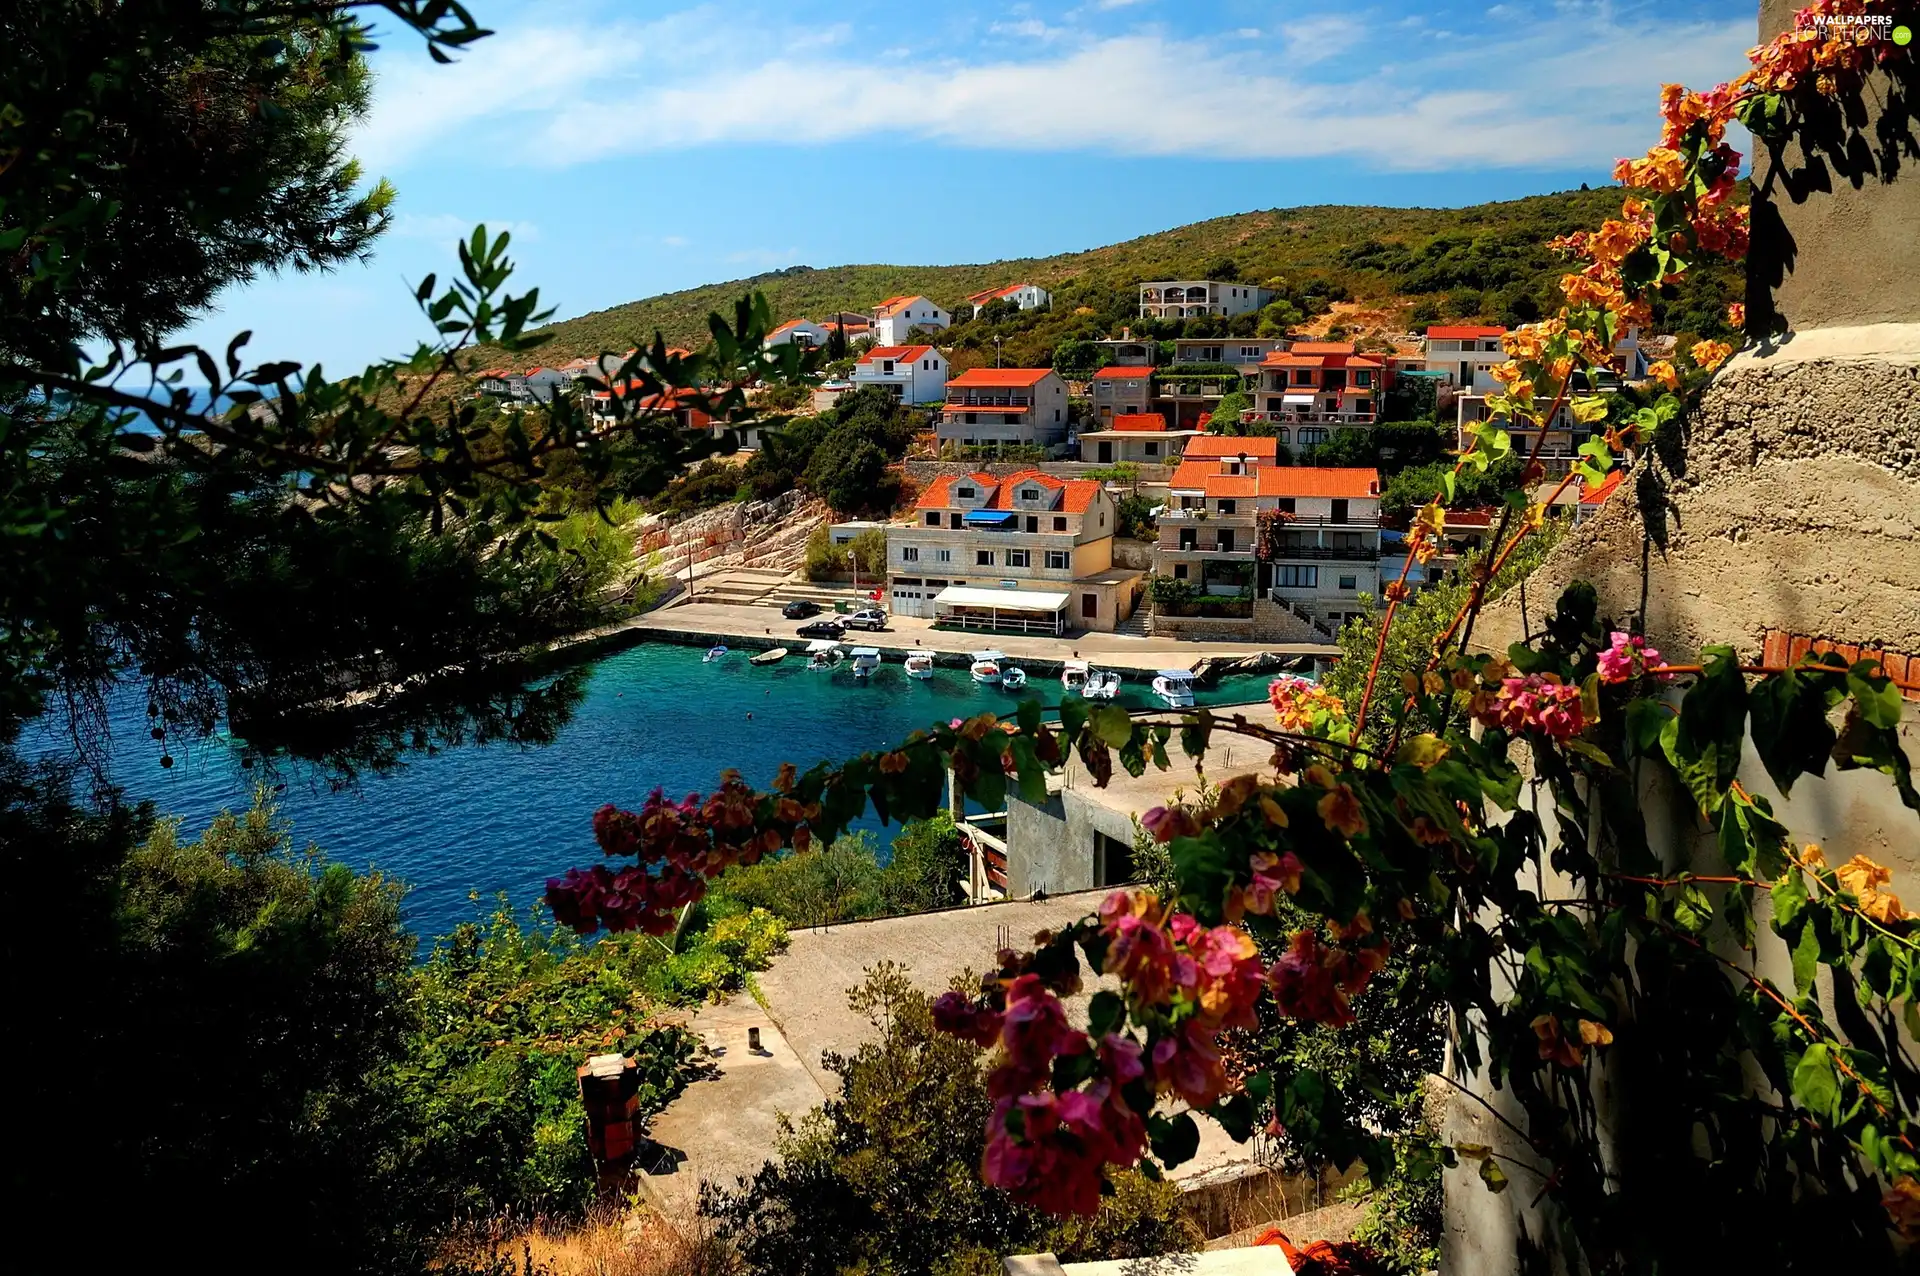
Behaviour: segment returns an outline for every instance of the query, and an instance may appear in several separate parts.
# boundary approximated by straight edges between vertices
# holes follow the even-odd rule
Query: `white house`
[[[895,397],[908,404],[939,402],[944,399],[948,367],[944,357],[930,345],[918,344],[909,346],[884,346],[871,348],[855,365],[852,376],[853,386],[879,385],[887,388]]]
[[[883,346],[901,346],[909,344],[909,337],[914,329],[946,329],[951,325],[952,315],[921,295],[903,295],[887,298],[875,309],[872,335],[877,344]]]
[[[1508,361],[1503,347],[1504,327],[1489,325],[1440,325],[1427,328],[1426,337],[1426,365],[1429,370],[1446,373],[1445,384],[1463,390],[1487,393],[1494,384],[1489,372],[1490,368]]]
[[[1049,446],[1063,441],[1067,432],[1067,395],[1065,383],[1051,369],[975,368],[947,381],[942,420],[936,430],[941,443],[952,441],[968,447],[1008,444]]]
[[[807,347],[821,347],[825,345],[829,336],[827,327],[804,319],[786,321],[774,329],[765,338],[764,345],[768,348],[784,344],[796,344]]]
[[[1023,311],[1037,309],[1051,304],[1051,292],[1030,283],[1017,283],[969,295],[967,301],[976,315],[980,309],[991,301],[1000,300],[1010,302]]]
[[[1248,285],[1204,280],[1146,282],[1139,285],[1139,315],[1143,318],[1173,319],[1208,316],[1229,317],[1257,311],[1278,295],[1269,290]]]

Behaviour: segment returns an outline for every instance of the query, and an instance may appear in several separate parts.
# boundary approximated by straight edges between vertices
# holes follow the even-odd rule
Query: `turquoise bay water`
[[[589,817],[604,802],[636,806],[657,785],[673,796],[710,789],[722,769],[732,765],[756,785],[770,781],[783,760],[805,767],[899,741],[915,728],[987,710],[1010,714],[1020,698],[973,682],[964,670],[938,669],[930,680],[909,679],[899,663],[884,664],[866,684],[853,679],[845,664],[833,672],[809,671],[798,654],[772,667],[752,667],[743,651],[706,665],[700,648],[645,643],[593,664],[583,699],[554,744],[545,747],[473,746],[410,759],[401,770],[338,792],[306,773],[286,773],[277,799],[298,844],[316,843],[333,859],[363,870],[372,865],[411,884],[406,919],[420,936],[438,936],[475,913],[468,894],[505,891],[517,906],[537,898],[550,874],[596,861]],[[133,696],[114,717],[115,777],[133,799],[152,798],[161,812],[183,818],[188,835],[197,834],[220,810],[245,808],[256,772],[241,771],[236,754],[217,741],[199,744],[164,770],[146,736],[144,701]],[[1242,676],[1200,693],[1202,704],[1264,700],[1266,676]],[[1025,694],[1051,707],[1062,697],[1058,679],[1035,677]],[[1146,682],[1127,682],[1120,701],[1132,707],[1157,705]],[[884,848],[893,833],[868,819]]]

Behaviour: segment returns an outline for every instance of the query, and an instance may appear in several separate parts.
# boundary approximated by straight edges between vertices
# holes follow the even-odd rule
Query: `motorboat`
[[[1003,652],[989,649],[972,653],[972,662],[970,666],[970,674],[975,682],[984,684],[999,685],[1002,680],[1002,671],[1006,656]]]
[[[749,663],[762,666],[775,664],[781,662],[789,653],[786,647],[775,647],[750,657]]]
[[[1061,678],[1062,687],[1066,694],[1082,693],[1088,682],[1092,670],[1089,661],[1075,659],[1064,662]]]
[[[1089,672],[1081,692],[1084,698],[1091,700],[1110,701],[1116,698],[1121,688],[1122,682],[1121,676],[1114,672],[1093,670]]]
[[[1025,688],[1028,682],[1028,676],[1024,670],[1016,666],[1006,665],[1002,667],[1001,682],[1003,689],[1011,691],[1017,691]]]
[[[724,645],[716,645],[709,648],[703,658],[703,663],[714,663],[729,655],[729,648]]]
[[[1174,708],[1192,707],[1195,703],[1195,678],[1193,673],[1187,670],[1170,669],[1158,671],[1152,681],[1152,691],[1170,706]]]
[[[881,661],[879,649],[871,647],[857,647],[850,650],[851,670],[854,679],[866,681],[880,667]]]
[[[808,665],[809,670],[832,669],[843,661],[844,657],[840,644],[830,639],[815,639],[810,642],[807,649]]]
[[[928,679],[933,676],[935,662],[932,654],[924,652],[915,652],[906,656],[904,663],[905,672],[910,678]]]

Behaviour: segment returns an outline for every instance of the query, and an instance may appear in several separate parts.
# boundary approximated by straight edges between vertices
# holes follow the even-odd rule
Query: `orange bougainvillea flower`
[[[1694,344],[1688,352],[1690,359],[1701,367],[1708,370],[1717,369],[1731,354],[1733,349],[1730,343],[1715,341],[1701,341]]]
[[[1910,1176],[1904,1176],[1895,1182],[1890,1190],[1883,1196],[1882,1204],[1896,1230],[1907,1240],[1920,1240],[1920,1183]]]
[[[1849,862],[1836,870],[1835,876],[1841,888],[1858,898],[1861,912],[1882,925],[1889,925],[1906,920],[1911,916],[1895,894],[1877,889],[1892,878],[1890,870],[1857,853]]]
[[[1744,304],[1736,302],[1728,305],[1726,311],[1726,321],[1729,326],[1737,330],[1744,329],[1746,325],[1746,312]]]
[[[1365,832],[1367,827],[1364,813],[1352,789],[1343,783],[1333,786],[1317,804],[1317,809],[1327,827],[1348,837],[1353,837]]]
[[[1584,1059],[1582,1048],[1564,1036],[1557,1015],[1544,1014],[1531,1021],[1531,1026],[1537,1037],[1539,1057],[1570,1069],[1579,1067]]]
[[[1677,370],[1670,361],[1662,360],[1649,365],[1648,376],[1669,390],[1677,390],[1680,385],[1680,378]]]

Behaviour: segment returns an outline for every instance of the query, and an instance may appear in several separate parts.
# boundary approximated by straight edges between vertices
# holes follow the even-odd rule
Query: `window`
[[[941,520],[941,514],[937,511],[931,511],[926,514],[924,521],[926,525],[932,527],[939,527]]]
[[[1026,501],[1034,501],[1039,499],[1040,494],[1038,488],[1024,488],[1019,491],[1019,499]]]
[[[1338,579],[1338,588],[1343,591],[1357,591],[1357,575],[1341,575]]]
[[[1279,498],[1277,502],[1277,508],[1279,511],[1292,514],[1296,512],[1296,498]]]
[[[970,486],[963,486],[955,489],[955,494],[958,498],[967,499],[973,498],[976,494],[976,490]]]
[[[903,546],[900,551],[901,561],[910,563],[919,561],[921,551],[915,546]]]
[[[1276,433],[1277,442],[1282,445],[1288,444],[1289,440],[1289,430],[1285,427],[1279,427]]]
[[[950,521],[949,525],[951,529],[960,529],[963,525],[962,515],[958,512],[954,512],[949,515]]]
[[[1187,579],[1188,575],[1188,565],[1184,563],[1178,563],[1174,565],[1173,573],[1174,579]]]
[[[1329,431],[1322,427],[1302,427],[1298,432],[1298,441],[1300,445],[1307,446],[1324,443],[1329,436]]]
[[[1293,374],[1293,383],[1297,385],[1308,385],[1312,383],[1312,375],[1311,370],[1303,369],[1296,369]]]
[[[1357,387],[1366,387],[1371,385],[1371,371],[1360,369],[1356,369],[1353,378],[1353,384]]]
[[[1181,528],[1179,532],[1179,543],[1178,548],[1183,551],[1191,551],[1197,549],[1197,530],[1190,528]]]
[[[888,359],[882,361],[882,374],[889,375],[893,373],[895,369],[895,360]]]
[[[977,550],[976,555],[976,565],[990,567],[995,564],[995,552],[990,550]]]
[[[1038,533],[1038,517],[1030,515],[1026,519],[1026,526],[1025,530],[1030,533]]]
[[[1259,346],[1242,346],[1240,349],[1240,355],[1243,360],[1248,359],[1256,359],[1261,357],[1261,351]]]
[[[1006,554],[1005,565],[1010,568],[1016,567],[1025,568],[1030,566],[1030,551],[1024,550],[1007,550]]]
[[[1056,532],[1064,532],[1068,530],[1068,520],[1063,516],[1055,516],[1053,519],[1053,530]]]
[[[950,563],[952,560],[952,550],[944,548],[935,549],[935,561],[939,563]]]
[[[978,413],[969,412],[965,414],[965,422],[968,424],[978,424]]]
[[[1057,408],[1054,411],[1054,421],[1058,423],[1061,419],[1061,410]]]
[[[1113,886],[1132,881],[1138,876],[1131,842],[1113,837],[1104,833],[1096,833],[1096,849],[1098,861],[1098,887]]]
[[[1098,595],[1094,593],[1083,593],[1081,597],[1081,617],[1087,619],[1097,619],[1099,614]]]
[[[1067,570],[1070,565],[1070,555],[1065,551],[1050,550],[1045,553],[1045,567],[1050,570]]]
[[[1318,567],[1309,565],[1281,564],[1276,567],[1274,582],[1276,586],[1284,588],[1318,588]]]
[[[1216,547],[1221,552],[1232,552],[1235,548],[1234,532],[1230,529],[1221,529],[1216,532]]]
[[[1217,502],[1218,508],[1218,512],[1223,515],[1232,515],[1236,513],[1236,501],[1233,499],[1221,499]]]
[[[1144,455],[1152,457],[1159,455],[1159,445],[1157,441],[1148,441],[1143,444],[1144,450]]]
[[[1350,521],[1350,503],[1347,499],[1337,498],[1330,501],[1331,512],[1330,517],[1331,522],[1344,524]]]

